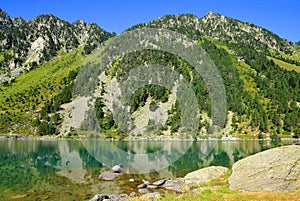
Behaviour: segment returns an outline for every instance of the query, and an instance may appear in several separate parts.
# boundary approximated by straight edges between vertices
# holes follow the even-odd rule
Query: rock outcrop
[[[271,149],[246,158],[239,161],[233,165],[233,172],[229,180],[230,185],[230,189],[234,190],[249,191],[291,191],[295,190],[300,187],[300,146],[294,145]]]
[[[220,178],[222,176],[227,172],[228,172],[228,168],[220,166],[210,166],[212,167],[203,168],[193,172],[187,174],[184,178],[184,184],[189,187],[196,185],[198,185],[202,183],[206,183],[214,179]]]

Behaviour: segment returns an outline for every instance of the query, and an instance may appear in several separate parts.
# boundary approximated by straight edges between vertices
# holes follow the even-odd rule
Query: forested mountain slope
[[[300,47],[263,28],[210,12],[202,18],[191,15],[169,15],[145,24],[141,24],[131,27],[127,31],[145,27],[169,29],[186,35],[202,46],[213,60],[221,75],[225,85],[228,108],[228,115],[226,128],[222,128],[224,135],[252,136],[261,137],[265,135],[275,138],[279,135],[299,137],[300,133]],[[0,85],[0,109],[1,133],[36,133],[40,135],[51,134],[58,136],[64,117],[61,113],[60,105],[72,101],[73,84],[85,57],[113,35],[103,30],[94,24],[90,25],[80,21],[73,24],[63,21],[51,15],[39,16],[30,23],[19,18],[10,18],[1,10],[0,27],[1,50],[0,57],[3,75],[11,74],[16,69],[26,69],[30,71],[9,82]],[[114,62],[98,82],[102,88],[96,104],[98,122],[107,137],[113,134],[117,136],[126,136],[118,128],[113,119],[113,109],[109,105],[109,93],[117,88],[111,88],[112,84],[118,82],[120,77],[136,67],[145,64],[160,64],[170,67],[183,75],[195,93],[199,104],[200,117],[199,126],[199,138],[206,134],[210,123],[211,107],[207,89],[201,78],[195,74],[193,67],[183,59],[169,53],[152,50],[143,50],[128,54]],[[136,91],[130,99],[130,112],[137,127],[144,133],[151,136],[161,135],[174,136],[181,132],[180,127],[181,116],[180,107],[172,91],[160,86],[150,85]],[[161,123],[158,116],[152,118],[144,117],[145,111],[159,113],[158,108],[164,109],[166,122]],[[40,54],[34,54],[32,48],[35,43],[44,44]],[[25,32],[32,27],[39,27],[39,31],[34,34]],[[74,135],[76,131],[70,125],[69,132]],[[15,63],[14,67],[6,65]],[[81,68],[88,68],[87,64]],[[53,33],[60,37],[55,38]]]

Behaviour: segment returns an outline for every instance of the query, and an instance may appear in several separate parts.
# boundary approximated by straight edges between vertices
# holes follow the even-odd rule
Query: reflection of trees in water
[[[235,162],[245,157],[258,152],[278,145],[270,142],[250,141],[215,141],[208,143],[208,141],[200,142],[194,142],[189,146],[189,142],[173,142],[166,146],[166,142],[148,142],[144,141],[128,142],[114,142],[112,147],[110,142],[106,143],[102,141],[87,142],[84,147],[80,141],[0,141],[0,189],[4,189],[8,187],[18,190],[23,189],[42,188],[46,184],[53,187],[59,183],[72,181],[73,174],[76,174],[76,169],[81,170],[86,173],[82,176],[83,181],[87,175],[95,176],[95,170],[99,171],[98,167],[104,167],[100,157],[100,162],[93,157],[105,155],[110,164],[105,165],[114,165],[122,162],[125,167],[134,160],[134,153],[152,153],[146,156],[151,163],[159,163],[158,158],[164,155],[165,162],[170,162],[171,166],[161,171],[156,171],[155,175],[159,174],[175,177],[183,176],[184,174],[202,167],[213,165],[220,165],[230,167]],[[64,179],[57,177],[57,173],[65,169],[68,174]],[[179,159],[172,163],[173,157],[178,157]],[[117,148],[123,150],[123,153],[117,152]],[[88,151],[85,146],[89,146]],[[189,147],[185,153],[187,145]],[[156,155],[156,151],[161,151]]]
[[[159,141],[152,142],[148,141],[116,142],[103,141],[91,140],[86,140],[82,142],[87,149],[96,159],[100,161],[104,164],[111,167],[111,166],[122,163],[127,172],[146,173],[153,171],[159,171],[166,168],[175,161],[183,155],[192,142],[179,142],[173,141],[169,142]]]
[[[237,161],[248,156],[269,148],[273,147],[269,142],[265,142],[260,144],[259,141],[219,141],[214,144],[211,144],[212,148],[210,152],[207,145],[208,144],[196,142],[195,141],[192,145],[181,158],[168,168],[174,175],[178,176],[182,176],[191,171],[196,170],[203,167],[220,165],[221,166],[230,167]]]
[[[80,146],[78,152],[79,150],[79,154],[82,160],[83,166],[86,168],[103,167],[102,163],[96,160],[83,146]]]
[[[0,186],[4,188],[10,187],[17,190],[24,189],[30,189],[33,187],[38,185],[44,181],[48,180],[50,175],[54,175],[56,171],[56,167],[60,162],[60,155],[55,148],[55,144],[49,143],[46,145],[42,143],[38,142],[28,141],[16,141],[12,142],[2,141],[0,144],[1,151],[0,154]]]
[[[31,189],[35,189],[41,191],[45,190],[66,189],[65,185],[85,182],[88,175],[90,178],[95,175],[93,171],[96,168],[99,173],[99,168],[103,165],[95,159],[89,154],[80,141],[33,141],[10,140],[8,141],[0,141],[0,191],[7,189],[24,192]]]
[[[230,160],[228,155],[225,151],[221,151],[221,153],[213,154],[213,155],[214,160],[208,164],[210,165],[208,166],[221,166],[230,167],[231,163],[230,165]]]

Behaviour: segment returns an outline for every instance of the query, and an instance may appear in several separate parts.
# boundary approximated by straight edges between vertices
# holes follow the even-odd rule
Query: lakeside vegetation
[[[220,201],[247,201],[260,200],[269,201],[280,200],[284,201],[295,200],[299,200],[300,189],[292,192],[244,192],[232,190],[229,189],[229,185],[228,180],[230,173],[228,173],[221,177],[222,178],[214,179],[207,183],[201,184],[197,186],[192,186],[191,189],[181,194],[172,193],[167,191],[164,192],[165,194],[163,198],[157,199],[160,201]],[[142,197],[138,197],[130,199],[130,201],[148,201]]]

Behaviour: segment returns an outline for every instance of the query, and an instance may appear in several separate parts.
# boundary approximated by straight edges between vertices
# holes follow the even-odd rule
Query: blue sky
[[[62,19],[72,22],[81,19],[87,22],[95,22],[107,31],[120,33],[127,28],[136,24],[153,20],[168,14],[178,14],[191,13],[201,17],[208,11],[218,12],[217,13],[244,21],[250,22],[268,29],[282,37],[294,42],[300,40],[300,0],[205,0],[121,0],[1,0],[0,4],[0,8],[7,12],[12,17],[22,16],[25,20],[31,20],[36,16],[42,14],[53,14]]]

